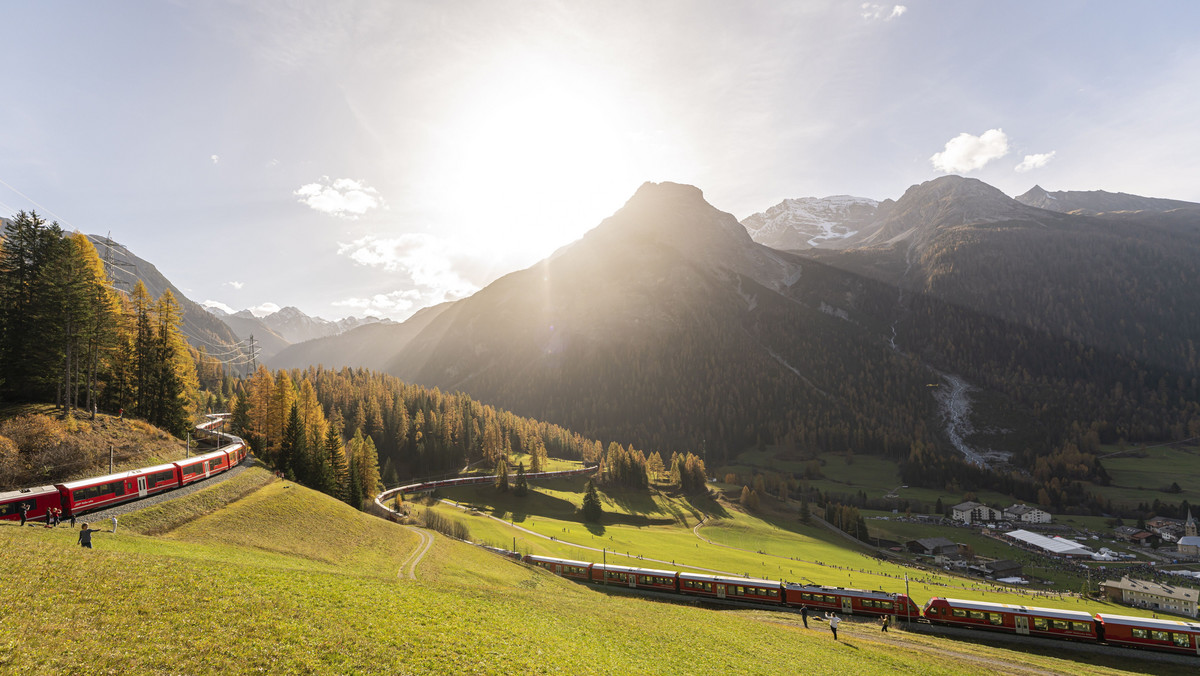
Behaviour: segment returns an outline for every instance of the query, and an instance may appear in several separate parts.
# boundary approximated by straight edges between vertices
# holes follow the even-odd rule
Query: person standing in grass
[[[841,620],[836,614],[832,613],[826,613],[825,617],[828,619],[830,628],[833,635],[834,641],[838,640],[837,637],[837,627]]]
[[[881,619],[881,632],[887,633],[888,631],[890,620],[890,616],[884,614]]]
[[[26,525],[29,508],[27,503],[22,502],[19,507],[19,513],[21,522],[20,525],[22,526]]]
[[[800,612],[804,626],[807,630],[808,626],[808,621],[809,611],[806,605],[802,605],[801,611]]]
[[[116,515],[111,517],[112,527],[112,532],[114,535],[117,531],[118,520]]]
[[[92,548],[91,533],[100,532],[100,529],[89,529],[89,523],[83,523],[78,538],[79,544],[84,548]]]

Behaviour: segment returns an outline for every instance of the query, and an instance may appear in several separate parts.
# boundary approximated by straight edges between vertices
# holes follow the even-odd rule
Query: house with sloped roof
[[[1132,606],[1193,617],[1197,617],[1197,600],[1200,593],[1196,589],[1123,577],[1119,580],[1109,580],[1102,583],[1101,589],[1110,600]]]

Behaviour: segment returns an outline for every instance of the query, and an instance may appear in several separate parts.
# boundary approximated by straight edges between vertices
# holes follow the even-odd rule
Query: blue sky
[[[470,294],[502,274],[528,266],[597,225],[647,180],[692,183],[717,207],[742,218],[791,197],[845,194],[896,199],[908,186],[952,172],[977,177],[1015,196],[1037,183],[1050,190],[1097,189],[1200,201],[1200,30],[1200,4],[1099,2],[504,2],[212,2],[7,3],[0,9],[5,57],[0,62],[6,100],[0,114],[0,215],[33,208],[85,233],[107,233],[153,263],[192,298],[238,309],[292,305],[327,318],[369,313],[401,319],[422,306]]]

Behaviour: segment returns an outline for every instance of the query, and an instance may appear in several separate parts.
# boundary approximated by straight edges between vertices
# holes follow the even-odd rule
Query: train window
[[[1155,630],[1151,630],[1150,635],[1151,640],[1163,641],[1169,641],[1168,632]]]
[[[779,594],[779,590],[771,588],[773,589],[767,589],[767,596],[771,597],[773,598],[778,596]]]
[[[1136,628],[1132,628],[1131,633],[1132,637],[1135,638],[1145,639],[1148,638],[1148,632],[1144,629]]]
[[[825,602],[830,603],[836,603],[838,602],[838,598],[833,596],[827,595],[824,598]]]
[[[803,592],[805,593],[801,593],[801,596],[802,600],[807,601],[812,601],[813,599],[812,600],[813,595],[811,593]]]
[[[999,626],[1003,624],[1003,616],[998,613],[989,613],[989,620],[992,625]]]
[[[1033,624],[1035,629],[1040,630],[1048,630],[1048,623],[1046,619],[1041,617],[1033,618]]]
[[[953,609],[953,616],[963,618],[967,617],[967,611],[961,609]]]
[[[1180,633],[1172,633],[1172,638],[1175,645],[1186,648],[1191,646],[1190,637],[1188,634]]]
[[[985,619],[985,613],[981,611],[969,611],[969,614],[972,619]]]
[[[1064,630],[1068,629],[1068,622],[1061,620],[1053,620],[1052,625],[1055,630]]]
[[[868,608],[874,608],[876,604],[874,600],[868,599],[862,599],[861,602],[862,606]]]
[[[1071,624],[1073,631],[1084,632],[1091,632],[1091,625],[1087,623],[1083,622],[1072,622]]]

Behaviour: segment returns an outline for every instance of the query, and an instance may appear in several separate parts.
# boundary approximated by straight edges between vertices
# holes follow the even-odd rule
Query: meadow
[[[71,529],[20,528],[10,522],[0,524],[0,558],[7,576],[0,597],[11,630],[0,641],[0,671],[7,673],[362,673],[777,674],[802,672],[959,674],[970,668],[1000,673],[1139,673],[1145,665],[1097,658],[1080,661],[1052,654],[1023,653],[894,631],[883,636],[873,624],[843,623],[840,642],[833,642],[822,622],[804,630],[792,615],[755,611],[720,611],[607,594],[441,536],[418,566],[416,582],[398,577],[399,566],[418,544],[414,531],[355,511],[323,495],[254,469],[225,483],[124,518],[120,533],[96,533],[94,550],[79,549]],[[212,491],[220,491],[230,502],[214,511]],[[828,548],[816,538],[795,546]],[[539,528],[544,517],[529,514],[525,520]]]

